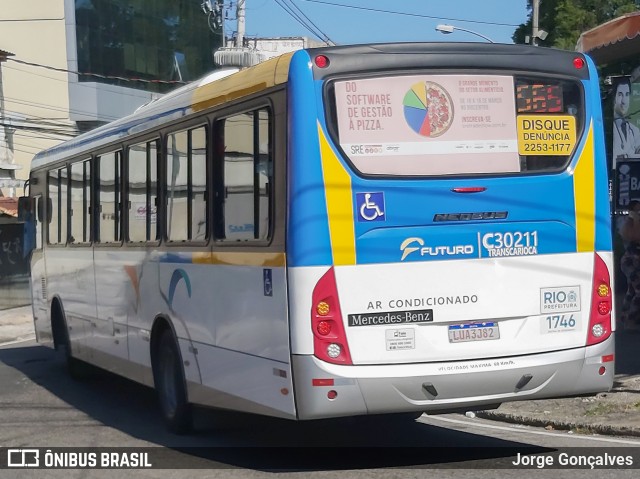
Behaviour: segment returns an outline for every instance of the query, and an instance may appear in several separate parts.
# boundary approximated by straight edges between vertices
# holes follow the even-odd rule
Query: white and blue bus
[[[155,388],[169,429],[180,433],[188,429],[195,405],[301,420],[363,415],[436,413],[497,407],[501,402],[595,393],[611,388],[614,370],[613,267],[608,189],[598,78],[592,61],[582,54],[527,46],[468,43],[417,43],[346,46],[301,50],[244,70],[223,70],[174,91],[130,115],[36,155],[29,180],[38,218],[31,268],[34,320],[38,341],[65,350],[71,373],[79,375],[88,363]]]

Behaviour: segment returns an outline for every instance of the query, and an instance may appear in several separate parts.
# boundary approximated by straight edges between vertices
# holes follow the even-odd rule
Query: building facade
[[[124,116],[161,94],[183,83],[200,77],[214,68],[213,51],[221,44],[222,34],[211,29],[199,2],[191,0],[31,0],[27,2],[4,2],[0,11],[0,49],[13,53],[2,65],[0,89],[0,196],[21,196],[25,181],[28,177],[31,158],[35,153],[97,126]]]

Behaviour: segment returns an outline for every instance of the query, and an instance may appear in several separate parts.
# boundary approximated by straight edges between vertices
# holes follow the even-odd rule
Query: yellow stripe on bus
[[[340,162],[329,144],[319,123],[318,128],[320,141],[323,176],[327,206],[330,238],[334,265],[352,265],[356,263],[355,244],[355,233],[351,183],[351,177]]]
[[[287,81],[290,62],[293,54],[288,53],[232,75],[199,87],[194,91],[192,99],[192,107],[195,112],[200,111],[260,92]]]
[[[210,252],[192,253],[192,264],[212,264],[221,265],[244,266],[273,267],[284,267],[286,262],[285,257],[285,253],[277,252],[218,252],[212,253]]]
[[[595,231],[596,227],[595,218],[595,167],[593,129],[593,125],[590,124],[589,129],[585,143],[574,172],[574,179],[576,226],[576,236],[577,252],[590,252],[595,250]]]

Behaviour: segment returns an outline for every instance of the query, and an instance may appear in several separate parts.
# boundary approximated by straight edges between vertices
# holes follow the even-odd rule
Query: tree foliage
[[[545,30],[548,34],[547,38],[539,43],[545,46],[550,46],[570,50],[574,50],[580,34],[600,24],[617,17],[637,10],[640,6],[640,0],[541,0],[539,8],[539,28]],[[527,6],[529,10],[529,17],[527,23],[520,25],[515,31],[512,38],[515,43],[525,43],[526,37],[531,35],[532,29],[532,19],[533,13],[532,0],[527,0]]]

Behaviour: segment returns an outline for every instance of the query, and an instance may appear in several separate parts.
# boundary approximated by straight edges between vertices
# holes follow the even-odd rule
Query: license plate
[[[495,340],[500,338],[498,323],[490,322],[486,322],[482,323],[460,324],[448,326],[449,343],[454,343],[480,341]]]

